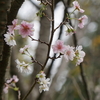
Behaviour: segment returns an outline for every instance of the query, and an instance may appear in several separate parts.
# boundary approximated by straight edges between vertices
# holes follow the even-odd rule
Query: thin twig
[[[51,9],[52,17],[52,25],[51,36],[48,48],[47,57],[42,69],[41,69],[42,71],[45,67],[47,63],[49,58],[50,50],[53,38],[54,32],[54,0],[52,0],[52,5]]]
[[[53,60],[56,59],[60,58],[62,57],[60,56],[64,54],[59,54],[56,58],[56,56],[50,57],[49,58]]]
[[[59,26],[57,26],[54,30],[54,32],[60,27],[65,24],[66,21],[64,21],[60,23]]]
[[[22,99],[23,100],[25,100],[31,92],[36,84],[37,83],[36,80],[35,81],[31,87],[28,92]]]
[[[50,21],[54,21],[48,17],[44,12],[43,15]]]
[[[44,66],[39,62],[36,60],[31,56],[31,58],[34,64],[35,63],[36,63],[42,67]]]
[[[41,1],[42,4],[52,6],[52,4],[47,0],[45,2],[42,0]]]
[[[47,45],[49,44],[45,42],[40,40],[39,38],[38,40],[33,38],[30,36],[29,37],[33,40],[31,41],[36,41]]]

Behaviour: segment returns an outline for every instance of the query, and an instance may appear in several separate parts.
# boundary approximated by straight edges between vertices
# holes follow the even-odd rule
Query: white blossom
[[[46,75],[45,74],[42,70],[40,73],[35,76],[40,79],[44,79]]]
[[[40,71],[39,74],[36,75],[36,78],[38,78],[38,81],[36,81],[40,84],[39,89],[40,93],[43,91],[49,91],[50,82],[50,78],[46,78],[46,76],[44,72],[42,71]]]
[[[40,84],[42,84],[46,86],[46,85],[49,86],[50,84],[50,78],[45,79],[47,78],[42,78],[44,79],[40,79]]]
[[[80,46],[76,47],[75,55],[76,54],[75,58],[76,62],[76,66],[80,64],[82,61],[83,63],[84,55],[85,57],[85,53],[86,52],[82,51],[82,46]]]
[[[49,87],[46,85],[40,85],[39,88],[40,93],[43,91],[49,91]]]
[[[66,24],[67,28],[66,32],[67,34],[65,35],[73,35],[75,32],[74,28],[70,25],[69,24],[69,23]]]
[[[11,46],[15,46],[16,44],[16,42],[13,35],[11,33],[7,32],[7,34],[4,34],[5,39],[4,37],[4,39],[7,44],[7,45]]]
[[[17,58],[15,61],[17,64],[17,66],[16,66],[19,70],[20,72],[27,73],[31,71],[31,67],[28,63],[27,65],[23,60],[22,64]]]

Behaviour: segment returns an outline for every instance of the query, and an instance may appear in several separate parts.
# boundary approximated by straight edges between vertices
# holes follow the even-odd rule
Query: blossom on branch
[[[49,91],[49,87],[46,85],[47,86],[43,85],[40,85],[39,88],[40,93],[43,91]]]
[[[77,48],[76,46],[75,56],[76,54],[75,58],[76,66],[79,65],[80,65],[81,61],[82,63],[85,55],[85,53],[86,52],[82,51],[82,46],[78,46]]]
[[[86,15],[84,15],[78,19],[79,22],[78,27],[80,28],[84,28],[84,26],[88,18]]]
[[[17,65],[16,67],[18,68],[20,72],[27,73],[31,71],[31,68],[29,64],[26,64],[23,60],[22,64],[17,58],[15,61]]]
[[[3,88],[4,93],[8,93],[8,89],[10,88],[16,91],[18,91],[20,89],[16,87],[16,84],[19,80],[17,76],[15,75],[13,75],[13,77],[7,80],[6,79],[4,90]]]
[[[66,49],[64,53],[64,56],[66,60],[67,61],[71,60],[72,62],[75,56],[74,47],[68,45],[67,44]]]
[[[66,48],[66,47],[63,42],[64,41],[58,40],[57,40],[55,45],[52,45],[53,52],[56,53],[62,53],[63,54]]]
[[[13,75],[12,80],[13,78],[13,82],[15,82],[15,83],[19,81],[18,77],[15,75]]]
[[[37,82],[40,84],[39,89],[40,93],[43,91],[49,91],[50,82],[50,78],[47,78],[46,80],[46,76],[44,72],[42,71],[40,71],[39,74],[36,75],[36,78],[39,80]]]
[[[11,33],[7,32],[8,33],[4,34],[5,39],[4,37],[4,39],[7,44],[7,45],[11,46],[15,46],[16,44],[16,42],[13,35]]]
[[[19,80],[17,76],[16,75],[12,75],[14,76],[5,82],[8,83],[8,84],[13,82],[14,83],[18,82]]]
[[[8,26],[8,32],[12,33],[13,35],[14,33],[14,29],[17,29],[17,25],[18,19],[14,19],[12,22],[12,25],[8,25],[7,28]]]
[[[28,45],[25,45],[22,49],[21,47],[19,51],[21,54],[25,54],[29,48],[31,46]]]
[[[28,36],[32,36],[34,31],[33,25],[34,26],[32,23],[29,23],[25,21],[22,21],[18,28],[19,30],[19,34],[24,38]]]
[[[84,13],[84,10],[80,8],[80,6],[78,2],[77,1],[73,1],[73,3],[75,10],[77,10],[82,13]]]
[[[35,76],[40,79],[40,80],[45,78],[46,75],[45,74],[43,71],[39,71],[41,72]]]
[[[67,32],[66,30],[67,34],[65,35],[73,35],[75,32],[74,28],[68,24],[66,25],[67,27]]]

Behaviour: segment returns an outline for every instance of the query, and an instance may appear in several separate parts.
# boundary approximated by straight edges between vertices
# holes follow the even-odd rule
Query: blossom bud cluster
[[[15,84],[19,81],[18,77],[16,75],[12,75],[14,76],[8,80],[6,80],[5,86],[3,90],[5,93],[8,93],[8,89],[10,88],[16,91],[18,91],[18,89]]]
[[[14,40],[15,32],[13,31],[18,30],[19,35],[21,35],[23,39],[24,38],[28,36],[32,36],[34,31],[33,25],[34,26],[32,23],[29,23],[25,21],[22,21],[20,25],[18,25],[18,19],[14,19],[12,22],[12,25],[8,25],[7,28],[8,26],[8,30],[6,34],[4,34],[5,39],[4,37],[4,39],[7,44],[7,45],[11,46],[15,46],[16,44],[15,38]]]
[[[46,76],[44,72],[42,71],[40,71],[40,73],[36,75],[36,77],[38,80],[37,81],[39,84],[40,85],[39,88],[40,93],[43,91],[49,91],[50,82],[50,78],[46,78]]]
[[[77,67],[77,65],[80,65],[81,61],[82,63],[85,55],[85,53],[86,52],[82,51],[82,46],[77,46],[76,48],[72,46],[66,45],[64,45],[63,41],[59,40],[57,40],[55,45],[52,45],[53,52],[55,53],[59,53],[63,55],[64,55],[64,57],[68,63],[69,60],[74,61],[75,61]]]

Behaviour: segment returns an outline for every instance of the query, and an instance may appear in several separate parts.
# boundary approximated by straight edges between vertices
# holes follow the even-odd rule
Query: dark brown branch
[[[43,67],[43,65],[32,57],[31,58],[33,63],[36,63],[42,67]]]
[[[65,24],[66,21],[64,21],[60,23],[59,26],[54,29],[55,32],[59,27],[60,27]]]
[[[50,52],[51,44],[53,39],[54,31],[54,0],[52,0],[52,5],[51,9],[52,17],[52,26],[51,30],[52,28],[50,41],[49,43],[47,56],[46,60],[43,66],[42,71],[44,69],[48,61]]]
[[[60,56],[64,54],[60,54],[56,57],[57,56],[49,57],[49,58],[53,60],[60,58],[62,57]]]
[[[23,98],[22,100],[26,100],[26,99],[33,89],[36,84],[36,79],[35,81],[32,85],[28,92]]]
[[[39,38],[38,40],[33,38],[30,36],[29,37],[33,40],[31,41],[36,41],[47,45],[49,44],[45,42],[40,40]]]

